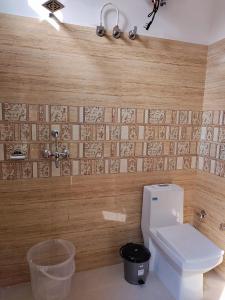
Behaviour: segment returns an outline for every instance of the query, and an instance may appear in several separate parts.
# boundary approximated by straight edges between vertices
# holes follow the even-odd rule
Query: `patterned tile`
[[[135,144],[131,142],[122,142],[120,145],[120,156],[123,157],[127,157],[134,156],[135,150]]]
[[[80,163],[80,169],[81,175],[91,175],[92,173],[92,161],[90,160],[81,160]]]
[[[214,128],[213,127],[209,127],[207,128],[206,139],[208,141],[212,141],[214,136]]]
[[[10,124],[0,124],[0,140],[3,141],[13,141],[14,139],[14,125]]]
[[[177,153],[177,143],[175,142],[170,142],[169,149],[169,155],[176,155]]]
[[[162,157],[158,158],[155,158],[154,161],[154,170],[157,171],[163,171],[164,169],[164,158]]]
[[[169,135],[169,139],[172,140],[178,140],[179,138],[179,126],[171,126],[170,128]]]
[[[129,125],[128,132],[128,136],[130,140],[137,140],[138,138],[138,127],[137,127],[134,125],[130,126]]]
[[[220,127],[219,132],[219,142],[225,142],[225,127]]]
[[[166,119],[166,112],[163,110],[150,110],[149,113],[149,123],[152,124],[164,124]]]
[[[179,111],[179,124],[188,124],[188,120],[189,112],[187,111]]]
[[[208,158],[204,158],[203,167],[203,171],[206,172],[210,172],[211,160]]]
[[[17,163],[3,163],[1,164],[2,168],[2,179],[7,180],[12,180],[20,178],[20,165]]]
[[[90,141],[94,140],[94,127],[91,125],[81,125],[81,140],[84,141]]]
[[[204,111],[202,115],[202,125],[211,125],[213,121],[213,112],[211,111]]]
[[[136,109],[130,108],[122,108],[121,111],[121,122],[127,124],[131,124],[136,122]]]
[[[3,112],[4,120],[9,121],[26,121],[27,119],[27,108],[26,104],[20,104],[4,103],[3,106]]]
[[[137,171],[137,159],[133,158],[129,158],[128,161],[127,168],[129,173],[136,173]]]
[[[225,144],[221,144],[220,146],[219,153],[219,157],[221,160],[225,160]]]
[[[189,142],[178,142],[177,147],[177,154],[180,155],[184,155],[189,154],[190,148],[189,149],[189,145],[190,147]]]
[[[51,171],[50,162],[48,161],[42,161],[38,162],[38,177],[41,178],[46,178],[50,177],[51,173]]]
[[[178,119],[179,113],[176,111],[172,111],[171,122],[171,124],[178,124]]]
[[[72,170],[72,168],[71,161],[67,159],[66,160],[62,160],[60,164],[61,172],[61,176],[71,176]]]
[[[30,124],[28,124],[24,123],[20,125],[20,137],[21,141],[27,141],[31,140],[31,129]]]
[[[119,156],[118,145],[116,142],[112,142],[114,143],[111,143],[111,152],[110,152],[112,157]]]
[[[154,159],[152,158],[144,158],[143,169],[144,172],[149,172],[153,171],[154,165]]]
[[[103,157],[103,144],[101,143],[84,143],[84,156],[87,158],[99,158]]]
[[[68,108],[67,106],[55,105],[51,105],[51,109],[50,114],[51,122],[67,122],[68,120]]]
[[[166,138],[166,126],[159,126],[158,129],[158,139],[163,140],[167,139]]]
[[[168,168],[167,166],[168,170],[176,170],[176,164],[177,160],[176,157],[169,157],[168,160]]]
[[[210,145],[209,143],[201,142],[199,145],[199,155],[202,156],[208,156],[209,154]]]
[[[149,140],[154,140],[156,136],[155,132],[156,130],[156,126],[145,126],[145,140],[151,141]]]
[[[22,163],[21,166],[21,178],[26,179],[31,179],[33,176],[33,164],[30,162],[24,162],[26,163]]]
[[[161,142],[150,142],[152,143],[148,143],[147,146],[147,155],[150,156],[159,156],[163,154],[163,143]]]
[[[225,165],[224,161],[216,161],[215,175],[216,174],[218,176],[224,177],[225,175]]]
[[[71,140],[72,138],[72,130],[71,125],[67,124],[63,124],[62,126],[61,124],[61,139],[64,140]]]
[[[85,107],[84,116],[86,124],[87,123],[103,123],[104,121],[104,108],[98,107]]]
[[[111,174],[115,174],[120,172],[120,159],[111,159],[110,162],[110,172]]]
[[[183,126],[181,127],[180,136],[180,140],[191,140],[192,136],[192,127],[188,126]]]
[[[49,141],[50,137],[50,130],[49,125],[45,124],[39,124],[37,128],[38,134],[38,140],[41,141]]]
[[[110,126],[110,136],[111,140],[119,140],[121,135],[121,127],[117,125],[114,125]]]
[[[191,167],[191,156],[187,157],[184,157],[183,160],[183,168],[186,169],[190,169]]]
[[[105,172],[105,161],[103,160],[95,160],[95,163],[94,174],[101,175],[99,174],[104,174]]]
[[[201,133],[201,127],[193,127],[192,132],[192,140],[197,141],[201,140],[200,139]]]
[[[97,125],[96,128],[96,140],[99,141],[103,141],[105,138],[105,125]]]
[[[200,126],[202,122],[202,112],[193,111],[192,114],[192,125],[198,125]]]

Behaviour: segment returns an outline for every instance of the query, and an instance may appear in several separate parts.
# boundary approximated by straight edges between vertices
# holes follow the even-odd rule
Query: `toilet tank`
[[[149,229],[154,229],[152,228],[174,225],[179,223],[183,223],[183,212],[184,190],[180,186],[173,184],[156,184],[144,187],[141,225],[143,234],[149,232]]]

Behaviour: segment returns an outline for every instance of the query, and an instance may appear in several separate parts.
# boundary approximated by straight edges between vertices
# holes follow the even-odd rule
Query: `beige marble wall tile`
[[[77,107],[70,106],[69,109],[69,122],[75,123],[79,122],[79,108]]]
[[[3,103],[3,112],[4,120],[9,121],[27,121],[27,105],[25,104],[6,103]]]
[[[34,122],[40,121],[39,120],[39,105],[31,104],[33,105],[29,105],[29,121]]]
[[[13,124],[0,124],[0,140],[3,141],[13,141],[15,136],[14,134],[15,128]]]

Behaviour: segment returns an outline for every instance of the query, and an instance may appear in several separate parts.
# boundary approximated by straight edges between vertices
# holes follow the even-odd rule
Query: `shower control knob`
[[[116,25],[113,29],[113,34],[112,32],[113,37],[117,39],[121,37],[121,31],[118,25]]]
[[[44,150],[43,153],[43,157],[46,158],[50,158],[51,156],[51,151],[47,150]]]
[[[97,26],[96,31],[97,36],[102,37],[105,35],[105,30],[104,26],[100,25],[101,26]]]
[[[137,26],[135,26],[133,30],[129,31],[129,39],[134,40],[137,36]]]

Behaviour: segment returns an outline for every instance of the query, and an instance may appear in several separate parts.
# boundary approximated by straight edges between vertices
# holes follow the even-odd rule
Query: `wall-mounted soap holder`
[[[11,152],[10,159],[11,160],[24,160],[26,159],[26,155],[19,149],[16,149],[12,154]]]
[[[52,135],[55,139],[55,152],[50,151],[50,150],[45,149],[43,152],[43,157],[48,159],[50,158],[54,158],[56,168],[59,168],[59,163],[61,159],[65,159],[69,158],[69,151],[68,149],[64,149],[61,153],[59,150],[58,144],[59,132],[58,130],[53,130],[51,133]]]

